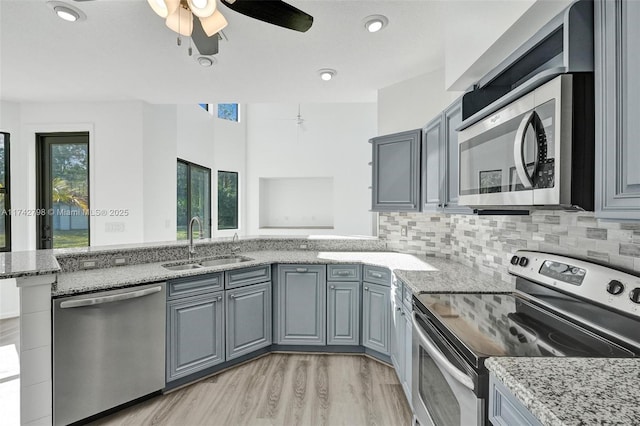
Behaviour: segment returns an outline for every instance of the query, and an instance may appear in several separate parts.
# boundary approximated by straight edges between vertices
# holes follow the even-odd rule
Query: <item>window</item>
[[[236,103],[228,103],[224,104],[218,104],[218,118],[237,122],[239,121],[239,117],[238,104]]]
[[[218,230],[234,229],[238,229],[238,173],[236,172],[218,171]]]
[[[2,216],[0,223],[0,251],[11,251],[11,219],[10,212],[9,173],[10,169],[9,162],[10,158],[9,153],[9,141],[10,137],[8,133],[0,133],[0,203],[3,209]]]
[[[191,218],[195,216],[199,217],[203,227],[202,231],[203,237],[208,238],[211,236],[211,172],[208,168],[179,159],[177,163],[177,240],[188,239],[188,225]],[[193,235],[196,239],[198,235],[197,226],[195,226]]]

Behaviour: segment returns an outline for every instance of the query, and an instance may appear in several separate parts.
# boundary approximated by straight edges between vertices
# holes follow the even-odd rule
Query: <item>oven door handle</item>
[[[422,330],[422,326],[417,322],[417,315],[414,311],[412,320],[414,327],[420,338],[421,343],[436,364],[443,369],[458,382],[472,391],[474,390],[474,383],[472,379],[453,365],[438,349],[424,333]]]

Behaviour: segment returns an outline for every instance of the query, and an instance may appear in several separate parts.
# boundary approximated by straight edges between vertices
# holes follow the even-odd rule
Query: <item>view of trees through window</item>
[[[238,229],[238,173],[236,172],[218,171],[218,229],[222,230],[227,229]]]
[[[203,229],[203,237],[208,238],[211,236],[211,173],[210,169],[182,160],[178,160],[177,167],[177,240],[188,239],[188,225],[191,218],[195,216],[199,217],[202,223]],[[194,238],[198,238],[198,233],[197,226],[194,226]]]
[[[10,210],[9,183],[9,133],[0,133],[0,204],[3,208],[2,215],[0,219],[0,251],[11,251],[10,236],[10,220],[11,218],[9,214]]]
[[[224,104],[218,104],[218,115],[217,113],[218,118],[238,122],[239,118],[238,103],[226,103]]]

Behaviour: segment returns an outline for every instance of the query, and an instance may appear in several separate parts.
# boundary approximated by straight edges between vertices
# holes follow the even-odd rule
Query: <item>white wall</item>
[[[367,140],[377,135],[376,103],[328,103],[324,104],[304,104],[300,106],[303,124],[297,125],[298,104],[247,104],[247,231],[251,234],[305,234],[314,233],[356,235],[372,235],[371,194],[367,188],[371,185],[371,169],[368,163],[371,159],[371,147]],[[301,177],[332,177],[334,182],[334,230],[271,230],[259,229],[260,205],[259,178],[276,178]]]
[[[239,218],[239,229],[218,231],[217,226],[217,171],[230,171],[239,173],[239,212],[242,213],[246,195],[245,183],[246,165],[246,122],[242,104],[240,108],[240,122],[219,119],[209,114],[197,105],[178,105],[177,110],[177,157],[210,168],[212,172],[212,236],[231,236],[236,232],[242,235],[246,233],[244,216]]]
[[[155,105],[143,104],[143,163],[142,190],[144,218],[143,224],[144,236],[144,242],[163,241],[170,241],[176,238],[176,168],[177,146],[177,107],[173,105]]]
[[[382,89],[378,90],[378,134],[382,135],[394,133],[423,127],[462,93],[445,91],[444,68],[410,79]]]

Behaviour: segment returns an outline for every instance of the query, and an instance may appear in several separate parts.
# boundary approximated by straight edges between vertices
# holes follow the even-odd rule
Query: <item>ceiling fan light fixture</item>
[[[226,19],[218,9],[212,15],[206,18],[201,18],[200,21],[204,31],[210,37],[224,29],[228,24]]]
[[[166,18],[177,10],[180,4],[180,0],[147,0],[149,4],[156,14],[163,18]]]
[[[186,0],[193,14],[201,18],[206,18],[212,16],[217,9],[216,4],[216,0]]]
[[[324,81],[330,81],[337,74],[337,70],[331,69],[325,68],[327,69],[320,69],[318,72],[320,76],[320,78]]]
[[[370,15],[363,19],[365,29],[369,32],[373,33],[377,32],[385,28],[388,24],[388,18],[382,15]]]
[[[191,36],[193,29],[193,17],[190,11],[180,6],[177,10],[166,18],[166,24],[171,30],[184,36]]]

